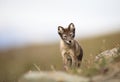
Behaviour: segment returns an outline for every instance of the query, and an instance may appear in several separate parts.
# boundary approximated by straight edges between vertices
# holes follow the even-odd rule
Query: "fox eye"
[[[70,36],[73,37],[73,33],[70,33]]]
[[[63,38],[66,39],[67,37],[67,35],[63,35]]]

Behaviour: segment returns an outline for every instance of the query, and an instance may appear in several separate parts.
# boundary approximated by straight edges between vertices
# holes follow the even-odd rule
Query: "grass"
[[[39,44],[31,45],[21,48],[17,48],[9,50],[4,51],[0,51],[0,82],[2,82],[4,79],[8,81],[9,82],[13,82],[13,80],[17,79],[23,74],[26,72],[31,71],[29,70],[34,70],[38,71],[38,69],[41,70],[61,70],[63,71],[63,67],[62,58],[60,54],[59,47],[59,43],[52,43],[54,44],[41,45]],[[94,67],[94,59],[96,55],[107,49],[109,49],[120,46],[120,37],[119,39],[120,33],[115,33],[113,34],[102,36],[95,37],[79,40],[79,41],[84,51],[83,62],[82,60],[81,70],[83,70],[82,74],[88,76],[95,75],[93,74],[98,74],[98,68]],[[101,62],[101,66],[104,67],[106,66],[104,59],[102,64]],[[80,73],[78,72],[76,73],[80,74],[81,72],[79,69]],[[75,73],[77,72],[75,71],[74,71]]]

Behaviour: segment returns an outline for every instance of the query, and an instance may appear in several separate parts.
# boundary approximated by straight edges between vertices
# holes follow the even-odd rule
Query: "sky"
[[[67,27],[71,22],[75,24],[76,30],[76,36],[82,38],[103,34],[111,32],[120,31],[120,0],[0,0],[0,48],[8,46],[19,45],[31,43],[43,43],[50,42],[59,41],[59,37],[57,33],[57,27],[60,26]]]

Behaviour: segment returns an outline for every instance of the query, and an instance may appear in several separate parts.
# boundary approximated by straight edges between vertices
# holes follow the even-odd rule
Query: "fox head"
[[[58,26],[58,33],[63,41],[67,44],[69,45],[72,44],[75,36],[75,28],[73,23],[70,23],[67,28],[61,27],[63,26]]]

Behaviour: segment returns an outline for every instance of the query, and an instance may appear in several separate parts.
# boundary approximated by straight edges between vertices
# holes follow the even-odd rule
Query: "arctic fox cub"
[[[63,28],[62,26],[58,26],[58,34],[59,34],[61,38],[60,45],[60,49],[63,60],[64,66],[64,67],[67,71],[69,68],[76,68],[80,67],[83,55],[83,51],[81,47],[78,42],[74,39],[75,35],[75,27],[73,23],[70,23],[67,28]]]

